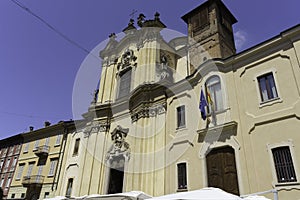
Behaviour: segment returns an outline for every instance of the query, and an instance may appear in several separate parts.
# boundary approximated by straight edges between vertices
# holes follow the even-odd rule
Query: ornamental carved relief
[[[157,66],[156,71],[157,76],[159,81],[164,80],[172,81],[172,72],[170,64],[171,61],[172,60],[165,55],[162,55],[160,59],[160,64]]]
[[[155,117],[156,116],[162,114],[166,112],[166,103],[160,103],[162,104],[158,104],[150,106],[143,106],[133,111],[132,110],[131,116],[132,122],[136,122],[137,121],[141,118]]]
[[[116,158],[120,158],[118,157],[123,156],[127,162],[130,158],[130,147],[129,143],[126,142],[125,139],[127,136],[129,129],[127,128],[123,128],[119,125],[118,125],[111,134],[111,138],[113,142],[113,143],[109,149],[106,156],[106,161],[114,160]]]
[[[124,70],[124,72],[133,67],[137,66],[136,59],[137,61],[137,57],[134,54],[133,50],[127,49],[122,55],[120,61],[117,65],[118,73],[122,73]]]
[[[109,130],[110,125],[108,123],[96,121],[92,121],[91,123],[87,124],[86,128],[85,126],[83,133],[84,131],[84,137],[88,137],[93,133],[101,132],[105,132]]]

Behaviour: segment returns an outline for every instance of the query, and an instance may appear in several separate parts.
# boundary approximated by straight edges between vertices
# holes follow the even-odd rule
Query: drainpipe
[[[278,191],[275,189],[272,190],[272,191],[274,195],[274,200],[278,200],[279,199],[278,195]]]

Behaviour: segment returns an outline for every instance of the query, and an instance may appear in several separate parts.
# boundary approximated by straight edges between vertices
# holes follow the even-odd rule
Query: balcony
[[[32,185],[41,186],[43,184],[44,180],[44,176],[38,175],[35,175],[31,176],[27,176],[23,177],[22,183],[23,187],[28,187]]]
[[[44,157],[48,156],[50,148],[49,146],[43,145],[44,146],[41,146],[37,147],[34,151],[36,156],[37,155],[39,157]]]

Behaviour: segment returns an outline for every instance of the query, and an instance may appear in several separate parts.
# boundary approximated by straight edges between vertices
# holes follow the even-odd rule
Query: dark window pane
[[[196,34],[196,33],[201,31],[201,29],[202,29],[208,25],[209,25],[209,20],[208,9],[206,8],[203,9],[199,11],[200,12],[196,14],[191,18],[191,22],[194,34]]]
[[[295,182],[297,181],[295,172],[291,155],[289,147],[277,147],[279,148],[272,149],[273,158],[276,171],[277,179],[278,179],[278,183],[291,182]]]
[[[260,94],[262,102],[273,99],[278,97],[278,95],[275,83],[274,78],[272,73],[269,73],[262,76],[258,77],[259,88],[260,90]]]
[[[73,150],[73,155],[77,155],[79,150],[79,146],[80,140],[78,137],[75,142],[74,151]]]
[[[73,182],[73,178],[70,178],[68,181],[66,195],[68,197],[72,196],[71,195]]]
[[[124,97],[125,96],[129,94],[131,85],[131,70],[128,70],[128,71],[121,75],[120,78],[119,87],[119,91],[118,98]]]
[[[178,180],[178,189],[187,189],[187,183],[186,168],[186,163],[179,163],[181,164],[177,164]]]
[[[179,106],[181,107],[177,107],[177,127],[184,127],[185,125],[185,106]]]

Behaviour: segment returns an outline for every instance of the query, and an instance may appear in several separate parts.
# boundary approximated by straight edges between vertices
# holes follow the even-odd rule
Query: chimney
[[[34,129],[34,127],[33,126],[29,126],[30,131],[33,131]]]
[[[48,121],[45,121],[44,124],[45,127],[47,127],[51,125],[52,124]]]

